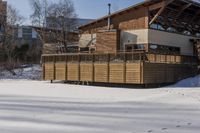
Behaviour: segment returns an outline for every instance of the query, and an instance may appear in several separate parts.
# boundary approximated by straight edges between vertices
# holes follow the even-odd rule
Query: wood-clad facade
[[[115,52],[115,53],[120,50],[120,45],[119,41],[120,37],[120,31],[118,30],[109,30],[111,31],[106,31],[98,32],[96,35],[96,51],[100,53],[104,53],[106,48],[106,52],[110,52],[111,53]]]
[[[75,54],[57,55],[43,55],[43,80],[55,80],[74,81],[78,83],[86,82],[91,83],[129,84],[136,84],[143,85],[156,84],[173,83],[185,78],[195,75],[197,72],[200,55],[199,49],[200,47],[200,13],[195,13],[200,10],[200,4],[189,0],[149,0],[101,18],[80,27],[80,41],[79,39],[80,49],[86,47],[88,48],[87,54],[79,52]]]
[[[141,49],[150,52],[162,54],[172,54],[191,55],[191,56],[195,55],[193,45],[193,43],[189,40],[194,39],[200,39],[200,20],[197,13],[200,9],[200,4],[189,0],[148,0],[138,4],[104,17],[103,17],[83,26],[79,27],[81,34],[91,36],[95,36],[92,40],[102,40],[101,36],[96,35],[104,31],[106,36],[108,28],[108,19],[110,19],[110,26],[111,30],[116,30],[121,32],[116,35],[117,41],[115,44],[118,48],[117,51],[124,52],[130,51],[130,45],[132,45],[132,49]],[[90,46],[90,38],[85,46],[95,52],[111,52],[105,45],[110,45],[111,39],[109,41],[105,41],[101,49],[96,48],[102,45],[101,41],[94,41]],[[84,40],[84,37],[79,40]],[[162,45],[164,47],[158,47]],[[112,40],[115,41],[115,39]]]
[[[138,53],[133,53],[95,54],[58,55],[43,55],[42,59],[43,61],[43,80],[54,80],[73,81],[78,83],[82,83],[86,82],[91,83],[100,83],[123,84],[136,84],[141,85],[156,84],[173,83],[185,78],[195,75],[197,71],[197,66],[196,61],[193,57],[187,56],[164,55],[152,54],[148,54],[140,52]]]

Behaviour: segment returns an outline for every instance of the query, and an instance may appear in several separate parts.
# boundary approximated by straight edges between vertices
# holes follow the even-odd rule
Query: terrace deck
[[[42,55],[43,65],[43,80],[60,80],[67,81],[88,82],[95,83],[128,84],[137,84],[141,85],[173,83],[185,78],[195,75],[197,71],[197,61],[195,57],[175,55],[169,55],[149,54],[140,52],[138,53],[129,53],[107,54],[81,54],[51,55]]]

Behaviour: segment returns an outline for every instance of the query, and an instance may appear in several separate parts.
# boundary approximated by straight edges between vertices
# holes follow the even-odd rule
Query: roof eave
[[[144,1],[139,3],[124,9],[118,11],[111,14],[112,15],[107,15],[98,19],[96,19],[96,20],[84,25],[79,26],[78,29],[81,29],[88,26],[99,22],[100,21],[104,21],[102,20],[109,18],[107,17],[112,17],[118,14],[122,14],[121,13],[126,11],[129,10],[136,8],[140,6],[146,5],[147,4],[151,4],[152,2],[156,3],[154,2],[160,1],[162,0],[146,0]]]
[[[78,29],[80,30],[86,27],[102,21],[108,18],[108,17],[112,17],[118,14],[122,14],[124,12],[132,9],[137,8],[140,6],[153,4],[159,2],[163,0],[146,0],[144,1],[129,7],[116,12],[111,14],[112,15],[107,15],[96,20],[84,25],[79,26]],[[196,6],[200,7],[200,3],[197,2],[192,0],[180,0],[188,3],[191,3]]]

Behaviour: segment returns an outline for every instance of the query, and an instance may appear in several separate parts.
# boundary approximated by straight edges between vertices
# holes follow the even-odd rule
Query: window
[[[149,52],[151,53],[166,54],[180,54],[180,47],[167,46],[154,44],[150,44],[149,47]]]
[[[129,44],[125,45],[126,49],[125,47],[126,51],[127,52],[128,52],[140,50],[145,50],[145,44]]]
[[[127,46],[126,49],[127,52],[131,52],[133,49],[133,47],[131,46]]]
[[[22,28],[23,33],[30,33],[31,35],[32,31],[32,28]]]

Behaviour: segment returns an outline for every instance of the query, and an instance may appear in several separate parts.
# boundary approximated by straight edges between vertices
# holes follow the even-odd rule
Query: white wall
[[[94,43],[95,45],[96,41],[96,34],[81,34],[79,41],[80,48],[81,47],[85,47],[92,43]]]
[[[181,49],[181,54],[186,55],[193,55],[193,46],[191,42],[190,43],[190,39],[195,39],[195,37],[173,33],[172,33],[161,31],[150,29],[149,28],[148,39],[149,43],[158,44],[162,45],[173,46],[180,47]]]
[[[123,50],[125,45],[123,45],[129,43],[132,44],[147,44],[148,42],[148,29],[143,29],[139,30],[131,30],[121,31],[121,39],[120,44],[121,42],[121,47]]]
[[[150,29],[143,29],[139,30],[131,30],[121,31],[121,49],[124,49],[125,44],[129,43],[132,44],[145,44],[149,43],[152,44],[156,44],[170,46],[180,47],[181,49],[181,54],[184,55],[193,55],[193,45],[190,41],[190,39],[194,39],[197,37],[195,37],[184,35],[173,33],[162,31]]]

